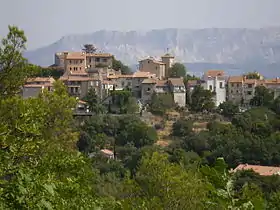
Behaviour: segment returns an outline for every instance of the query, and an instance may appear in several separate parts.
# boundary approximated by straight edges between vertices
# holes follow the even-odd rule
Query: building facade
[[[222,103],[226,101],[226,82],[227,80],[225,76],[224,71],[218,70],[210,70],[206,72],[205,72],[202,79],[203,80],[202,87],[215,93],[213,100],[215,104],[215,106],[219,106]]]

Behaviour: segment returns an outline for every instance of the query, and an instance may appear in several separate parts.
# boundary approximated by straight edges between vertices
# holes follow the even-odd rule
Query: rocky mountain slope
[[[128,64],[135,64],[140,59],[150,56],[159,56],[166,52],[166,49],[169,48],[169,52],[175,54],[178,61],[186,63],[203,63],[226,64],[232,64],[240,66],[250,66],[254,68],[267,65],[276,65],[280,64],[280,27],[273,28],[251,29],[219,29],[217,28],[193,30],[189,29],[168,29],[144,31],[130,31],[126,32],[114,31],[98,31],[91,34],[79,35],[72,35],[63,37],[56,42],[48,46],[32,51],[26,52],[25,55],[31,62],[41,65],[49,65],[53,63],[53,56],[55,52],[67,50],[80,50],[82,44],[89,43],[94,43],[101,51],[113,53],[119,59]]]

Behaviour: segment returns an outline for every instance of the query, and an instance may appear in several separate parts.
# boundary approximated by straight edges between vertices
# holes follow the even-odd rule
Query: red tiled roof
[[[106,149],[102,149],[101,152],[107,155],[114,155],[113,151]]]
[[[243,81],[243,76],[230,76],[228,80],[229,83],[242,83]]]
[[[240,164],[232,171],[235,172],[242,170],[252,170],[257,173],[261,175],[261,176],[265,176],[280,175],[280,167],[263,166],[257,165]]]
[[[224,74],[225,74],[223,70],[209,70],[206,72],[205,73],[206,76],[215,77],[220,76],[224,76]]]
[[[185,86],[184,83],[183,78],[170,78],[168,79],[173,86]]]

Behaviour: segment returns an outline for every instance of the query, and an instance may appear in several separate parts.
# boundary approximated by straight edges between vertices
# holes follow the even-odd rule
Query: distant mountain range
[[[93,44],[102,51],[114,54],[117,58],[130,65],[135,65],[139,60],[149,56],[159,57],[169,49],[169,53],[174,54],[179,62],[187,63],[189,71],[197,74],[208,69],[225,69],[231,74],[238,74],[242,72],[252,71],[256,70],[264,74],[269,77],[280,75],[280,27],[272,27],[274,28],[251,29],[228,29],[216,28],[191,30],[193,29],[165,29],[145,31],[132,31],[126,32],[101,30],[90,34],[65,36],[56,42],[48,46],[32,51],[26,51],[25,56],[33,63],[44,66],[53,64],[54,53],[62,51],[79,51],[82,45],[88,43]]]

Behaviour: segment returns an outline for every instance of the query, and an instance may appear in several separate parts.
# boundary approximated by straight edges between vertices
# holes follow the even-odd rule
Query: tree
[[[84,47],[83,50],[84,52],[89,53],[95,53],[97,49],[94,45],[90,44],[84,44],[83,47]]]
[[[84,100],[89,106],[89,111],[96,114],[101,114],[105,112],[105,107],[102,105],[100,100],[94,88],[90,88],[87,94],[84,98]]]
[[[260,79],[261,76],[260,75],[258,72],[250,72],[244,75],[246,78],[247,79],[258,79],[256,80]]]
[[[215,105],[212,99],[214,94],[209,90],[202,89],[204,88],[200,86],[195,86],[194,89],[191,94],[191,109],[195,111],[205,111],[203,110],[211,111],[215,106]]]
[[[156,152],[151,155],[146,155],[142,160],[134,182],[132,184],[134,188],[123,202],[127,209],[165,209],[169,210],[178,209],[203,209],[203,207],[207,201],[207,184],[201,180],[197,174],[190,170],[186,170],[178,164],[169,163],[167,155]]]
[[[184,65],[180,63],[175,63],[169,70],[169,77],[185,77],[186,75],[186,69]]]
[[[1,183],[0,188],[0,206],[6,209],[74,209],[82,207],[86,209],[94,209],[102,204],[98,200],[95,189],[92,187],[95,181],[97,176],[86,158],[76,151],[75,146],[77,139],[77,134],[72,128],[72,109],[76,104],[75,98],[69,97],[66,89],[61,82],[56,82],[54,88],[54,92],[44,92],[37,98],[23,99],[16,96],[0,100],[0,119],[3,123],[0,124],[0,159],[1,157],[0,170]]]
[[[265,106],[270,108],[272,104],[273,103],[274,95],[270,90],[263,86],[257,86],[255,89],[255,94],[250,103],[253,106]]]
[[[126,65],[123,64],[120,60],[116,60],[114,56],[113,59],[112,64],[113,66],[111,67],[115,70],[120,70],[122,74],[129,74],[131,73],[131,69]]]
[[[29,65],[26,59],[22,55],[23,50],[25,50],[25,45],[27,40],[24,34],[24,32],[15,26],[9,26],[9,32],[5,39],[3,37],[0,47],[0,93],[1,97],[5,97],[18,94],[20,89],[27,79],[29,77],[35,73],[35,66]]]
[[[192,133],[193,126],[193,122],[188,120],[182,119],[180,119],[173,124],[172,133],[173,136],[182,137],[186,137]]]
[[[233,116],[239,112],[239,108],[238,105],[237,105],[230,101],[226,101],[219,105],[220,111],[221,109],[221,114],[226,117],[232,118]]]
[[[174,108],[175,106],[175,104],[173,98],[171,94],[158,94],[154,93],[152,96],[151,102],[150,105],[150,111],[154,114],[160,115],[164,115],[168,109]]]

